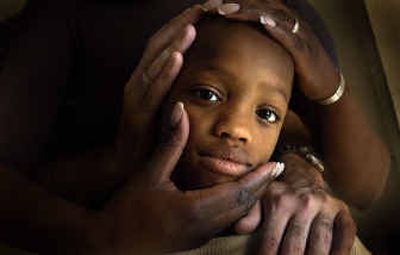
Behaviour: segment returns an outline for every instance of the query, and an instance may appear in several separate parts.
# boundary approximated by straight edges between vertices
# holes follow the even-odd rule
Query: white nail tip
[[[275,27],[276,26],[276,22],[273,19],[266,15],[261,15],[260,18],[260,23],[264,25],[267,25],[271,27]]]
[[[221,0],[210,0],[208,1],[201,6],[201,7],[203,10],[204,11],[209,11],[215,8],[216,8],[222,4],[224,2]]]
[[[222,15],[222,16],[231,14],[236,12],[240,10],[240,5],[235,3],[226,3],[228,4],[224,4],[218,7],[217,12],[218,10],[218,14]]]
[[[276,178],[281,175],[285,168],[285,167],[284,163],[282,163],[278,162],[275,167],[272,171],[271,176],[272,174],[273,178]]]

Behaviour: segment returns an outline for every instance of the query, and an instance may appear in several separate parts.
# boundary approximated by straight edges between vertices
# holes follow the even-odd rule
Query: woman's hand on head
[[[249,214],[236,223],[235,228],[241,233],[248,233],[254,231],[258,226],[262,238],[259,255],[286,254],[309,254],[313,255],[334,254],[350,254],[356,232],[355,224],[347,207],[343,202],[329,195],[323,188],[320,177],[304,178],[304,174],[319,172],[302,158],[294,154],[288,154],[279,160],[285,162],[286,168],[283,177],[283,182],[274,182],[270,184],[260,204],[252,208]]]
[[[109,232],[110,236],[106,240],[111,240],[112,244],[104,244],[106,252],[113,248],[112,254],[127,253],[132,250],[135,254],[150,254],[184,250],[197,247],[214,237],[218,233],[248,213],[248,211],[264,192],[274,177],[274,169],[277,164],[271,163],[264,165],[235,181],[214,186],[210,188],[183,192],[178,189],[171,180],[171,175],[179,159],[187,141],[189,130],[189,120],[182,103],[177,103],[175,107],[164,132],[163,139],[145,165],[125,183],[124,187],[117,192],[106,206],[102,213],[102,223]]]
[[[286,6],[282,1],[276,0],[260,0],[251,2],[251,6],[246,6],[244,2],[239,11],[226,15],[227,18],[236,20],[256,22],[261,24],[270,36],[271,36],[285,48],[292,56],[294,61],[298,83],[305,96],[310,100],[317,101],[325,99],[333,95],[338,88],[340,81],[340,74],[336,66],[309,25],[297,13]],[[239,4],[243,1],[237,0]]]
[[[181,192],[171,180],[171,174],[186,144],[189,130],[188,116],[181,103],[176,104],[168,122],[163,124],[164,130],[161,141],[152,140],[151,135],[158,137],[155,120],[159,115],[160,106],[182,66],[184,53],[194,41],[195,30],[192,24],[198,20],[202,11],[200,6],[194,6],[172,20],[150,39],[142,59],[125,88],[121,128],[117,142],[119,165],[129,176],[129,180],[125,180],[121,189],[117,191],[100,215],[100,221],[108,236],[104,249],[115,254],[131,251],[138,254],[150,254],[169,251],[177,251],[196,247],[208,240],[247,213],[256,200],[260,198],[269,183],[274,177],[275,163],[270,163],[235,181],[200,190]],[[207,8],[212,8],[215,1],[206,4]]]

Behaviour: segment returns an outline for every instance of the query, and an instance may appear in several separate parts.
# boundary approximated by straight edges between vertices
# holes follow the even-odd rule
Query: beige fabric
[[[171,255],[248,255],[252,255],[257,254],[256,250],[255,241],[251,239],[249,235],[244,235],[240,236],[235,236],[215,238],[202,247],[188,251],[168,254]],[[354,243],[352,250],[351,255],[372,255],[361,242],[357,237]],[[35,255],[32,253],[25,252],[18,250],[16,250],[9,248],[0,245],[0,254],[27,255]]]
[[[238,236],[222,237],[214,239],[209,242],[205,245],[197,249],[177,253],[169,254],[170,255],[233,255],[252,255],[257,254],[255,247],[256,241],[251,236],[247,235],[241,235],[243,236]],[[372,255],[361,242],[358,238],[356,238],[350,255]]]

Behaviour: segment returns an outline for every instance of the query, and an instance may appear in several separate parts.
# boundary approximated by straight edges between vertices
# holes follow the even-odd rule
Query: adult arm
[[[44,248],[51,250],[55,248],[55,240],[64,240],[69,243],[72,250],[78,246],[86,246],[87,238],[80,238],[88,233],[88,219],[91,212],[67,202],[53,195],[31,182],[24,171],[41,153],[42,144],[46,143],[59,98],[58,92],[64,85],[70,61],[72,43],[69,34],[69,29],[66,16],[51,17],[51,13],[45,5],[35,3],[31,5],[32,1],[27,6],[23,17],[28,17],[33,22],[21,22],[21,28],[23,32],[12,46],[3,70],[0,74],[0,151],[1,158],[0,171],[0,200],[2,204],[0,211],[0,233],[1,239],[17,247],[28,247],[34,250],[40,250]],[[30,80],[38,80],[34,88],[31,84]],[[59,49],[55,52],[51,50],[56,44]],[[54,22],[47,22],[49,17]],[[48,72],[41,72],[42,67]],[[48,235],[50,230],[54,235]]]
[[[239,233],[247,233],[253,231],[260,223],[262,240],[260,247],[259,255],[277,254],[280,249],[280,254],[349,254],[353,244],[356,232],[356,228],[346,204],[329,193],[329,189],[320,171],[303,157],[296,153],[286,152],[278,155],[278,161],[285,163],[285,170],[279,181],[273,182],[267,189],[265,195],[258,206],[252,208],[248,215],[240,220],[234,227]],[[281,134],[284,143],[311,146],[311,138],[310,133],[299,117],[294,112],[289,112],[285,120],[285,125]],[[261,208],[263,221],[259,213]]]
[[[144,133],[140,128],[149,128],[145,125],[139,128],[130,126],[131,109],[125,105],[124,119],[117,154],[118,167],[128,167],[129,172],[135,172],[112,197],[102,210],[92,211],[69,202],[43,188],[33,181],[28,180],[28,176],[38,176],[24,169],[29,169],[37,155],[29,150],[18,153],[26,144],[36,149],[35,131],[27,119],[37,119],[41,126],[51,122],[53,115],[32,116],[31,100],[40,101],[39,99],[54,101],[55,94],[43,99],[40,95],[24,98],[24,86],[30,86],[32,77],[28,76],[21,80],[12,75],[24,61],[22,54],[20,59],[16,58],[14,65],[10,64],[2,74],[2,82],[8,80],[16,82],[3,83],[2,90],[0,132],[2,147],[0,171],[0,199],[4,205],[0,210],[0,237],[8,243],[44,254],[106,254],[131,251],[146,254],[190,248],[207,240],[245,214],[256,200],[260,197],[274,175],[275,164],[267,164],[239,180],[207,189],[183,193],[178,190],[170,180],[170,175],[185,145],[189,128],[187,115],[182,105],[178,104],[167,119],[169,124],[163,139],[155,151],[135,159],[134,164],[129,163],[129,155],[135,155],[135,146],[131,146],[135,132]],[[154,111],[178,73],[182,64],[182,52],[173,47],[170,55],[160,54],[166,48],[176,45],[176,41],[185,43],[179,45],[184,48],[192,41],[187,39],[188,31],[187,27],[200,13],[200,8],[196,6],[187,10],[164,27],[150,42],[141,62],[143,66],[158,67],[159,73],[151,82],[144,83],[143,74],[144,68],[138,67],[127,86],[126,97],[128,106],[132,106],[131,96],[141,95],[135,103],[142,103],[146,96],[160,99],[151,101]],[[131,93],[131,89],[139,86],[143,89],[137,93]],[[27,125],[15,130],[21,122]],[[18,113],[18,118],[11,118]],[[40,110],[48,110],[45,106]],[[15,152],[8,148],[16,148]],[[6,122],[9,117],[12,122]],[[160,65],[156,63],[168,63]]]
[[[351,92],[351,84],[347,84],[345,93],[341,99],[333,105],[319,106],[315,103],[312,107],[317,110],[320,125],[318,130],[319,136],[315,138],[321,145],[321,151],[327,167],[327,178],[333,189],[351,204],[361,209],[370,206],[379,196],[383,190],[388,172],[389,156],[385,146],[372,128],[364,113],[360,108]],[[337,89],[340,79],[337,68],[307,23],[292,10],[279,1],[268,1],[259,5],[260,10],[248,9],[244,6],[241,11],[227,16],[228,18],[251,21],[260,22],[260,17],[263,16],[264,26],[267,32],[287,49],[291,54],[295,63],[298,85],[304,95],[313,102],[330,97]],[[291,32],[297,18],[300,23],[300,30],[296,33]],[[298,1],[303,4],[308,4],[304,1]]]

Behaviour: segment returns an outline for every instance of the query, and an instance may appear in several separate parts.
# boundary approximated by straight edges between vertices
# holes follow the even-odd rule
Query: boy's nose
[[[251,142],[252,138],[250,128],[250,124],[248,120],[244,119],[236,118],[232,116],[230,117],[232,118],[227,118],[217,123],[215,130],[216,135],[220,138],[223,139],[229,140],[233,142],[247,143]]]

